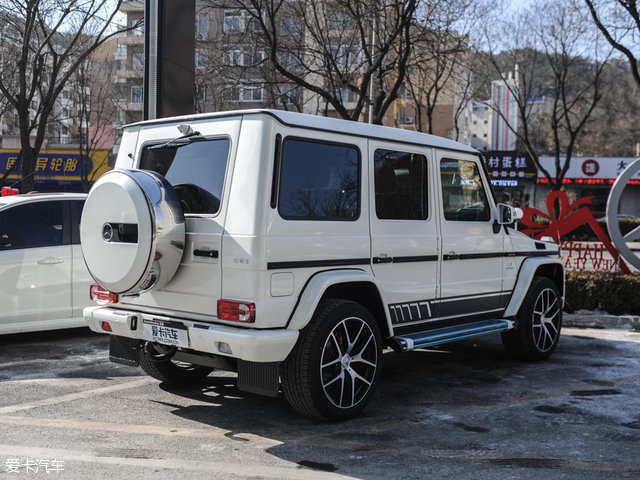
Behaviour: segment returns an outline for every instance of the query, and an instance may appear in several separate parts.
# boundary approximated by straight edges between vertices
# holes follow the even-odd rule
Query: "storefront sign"
[[[600,157],[596,158],[582,157],[573,157],[563,180],[563,184],[607,185],[614,183],[616,178],[635,160],[634,158],[620,157]],[[548,171],[552,178],[556,176],[555,161],[554,157],[543,157],[539,157],[539,162],[544,169]],[[629,184],[640,185],[640,172],[636,172],[629,180]],[[538,183],[548,183],[542,173],[538,173]],[[564,166],[565,159],[561,157],[559,165]]]
[[[512,151],[490,151],[482,153],[482,157],[487,169],[490,178],[493,184],[497,186],[517,186],[517,184],[498,184],[494,181],[506,181],[516,182],[523,179],[530,179],[535,181],[537,175],[535,166],[527,153],[523,153]]]
[[[101,150],[93,152],[92,157],[82,156],[76,151],[68,150],[53,150],[49,151],[41,151],[34,160],[34,179],[44,181],[57,181],[78,182],[85,178],[94,180],[109,169],[107,158],[109,151]],[[19,156],[20,151],[11,149],[0,149],[0,175],[10,172],[7,178],[11,180],[19,180],[22,176],[22,163]]]

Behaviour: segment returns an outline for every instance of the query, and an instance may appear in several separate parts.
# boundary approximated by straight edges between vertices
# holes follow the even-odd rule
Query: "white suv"
[[[281,390],[294,409],[309,417],[337,421],[354,415],[368,403],[380,377],[383,348],[403,352],[499,331],[509,352],[534,361],[552,354],[560,334],[565,275],[554,244],[533,240],[506,226],[519,217],[516,209],[496,204],[478,152],[454,141],[414,132],[281,111],[260,110],[198,115],[144,122],[126,126],[115,169],[98,180],[89,194],[82,216],[81,241],[87,266],[97,283],[91,294],[101,305],[85,309],[85,318],[93,331],[111,333],[111,360],[142,366],[148,374],[163,381],[186,384],[200,381],[215,368],[237,371],[239,389],[274,396]]]

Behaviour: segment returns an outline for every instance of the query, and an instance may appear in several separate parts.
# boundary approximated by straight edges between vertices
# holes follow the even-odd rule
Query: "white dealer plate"
[[[167,322],[159,320],[153,320],[143,319],[143,335],[145,340],[166,345],[187,348],[189,347],[188,331],[186,326],[183,325],[176,322]]]

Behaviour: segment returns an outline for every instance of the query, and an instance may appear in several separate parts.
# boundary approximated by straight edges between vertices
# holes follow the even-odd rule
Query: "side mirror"
[[[510,224],[523,217],[523,213],[522,209],[509,206],[505,204],[497,204],[497,222],[501,225],[506,224]]]

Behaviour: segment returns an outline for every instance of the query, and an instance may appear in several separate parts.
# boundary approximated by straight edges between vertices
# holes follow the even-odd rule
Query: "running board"
[[[514,321],[501,319],[470,324],[454,327],[409,335],[392,337],[389,340],[392,348],[399,352],[404,352],[420,348],[438,345],[478,336],[493,333],[501,332],[513,328]]]

